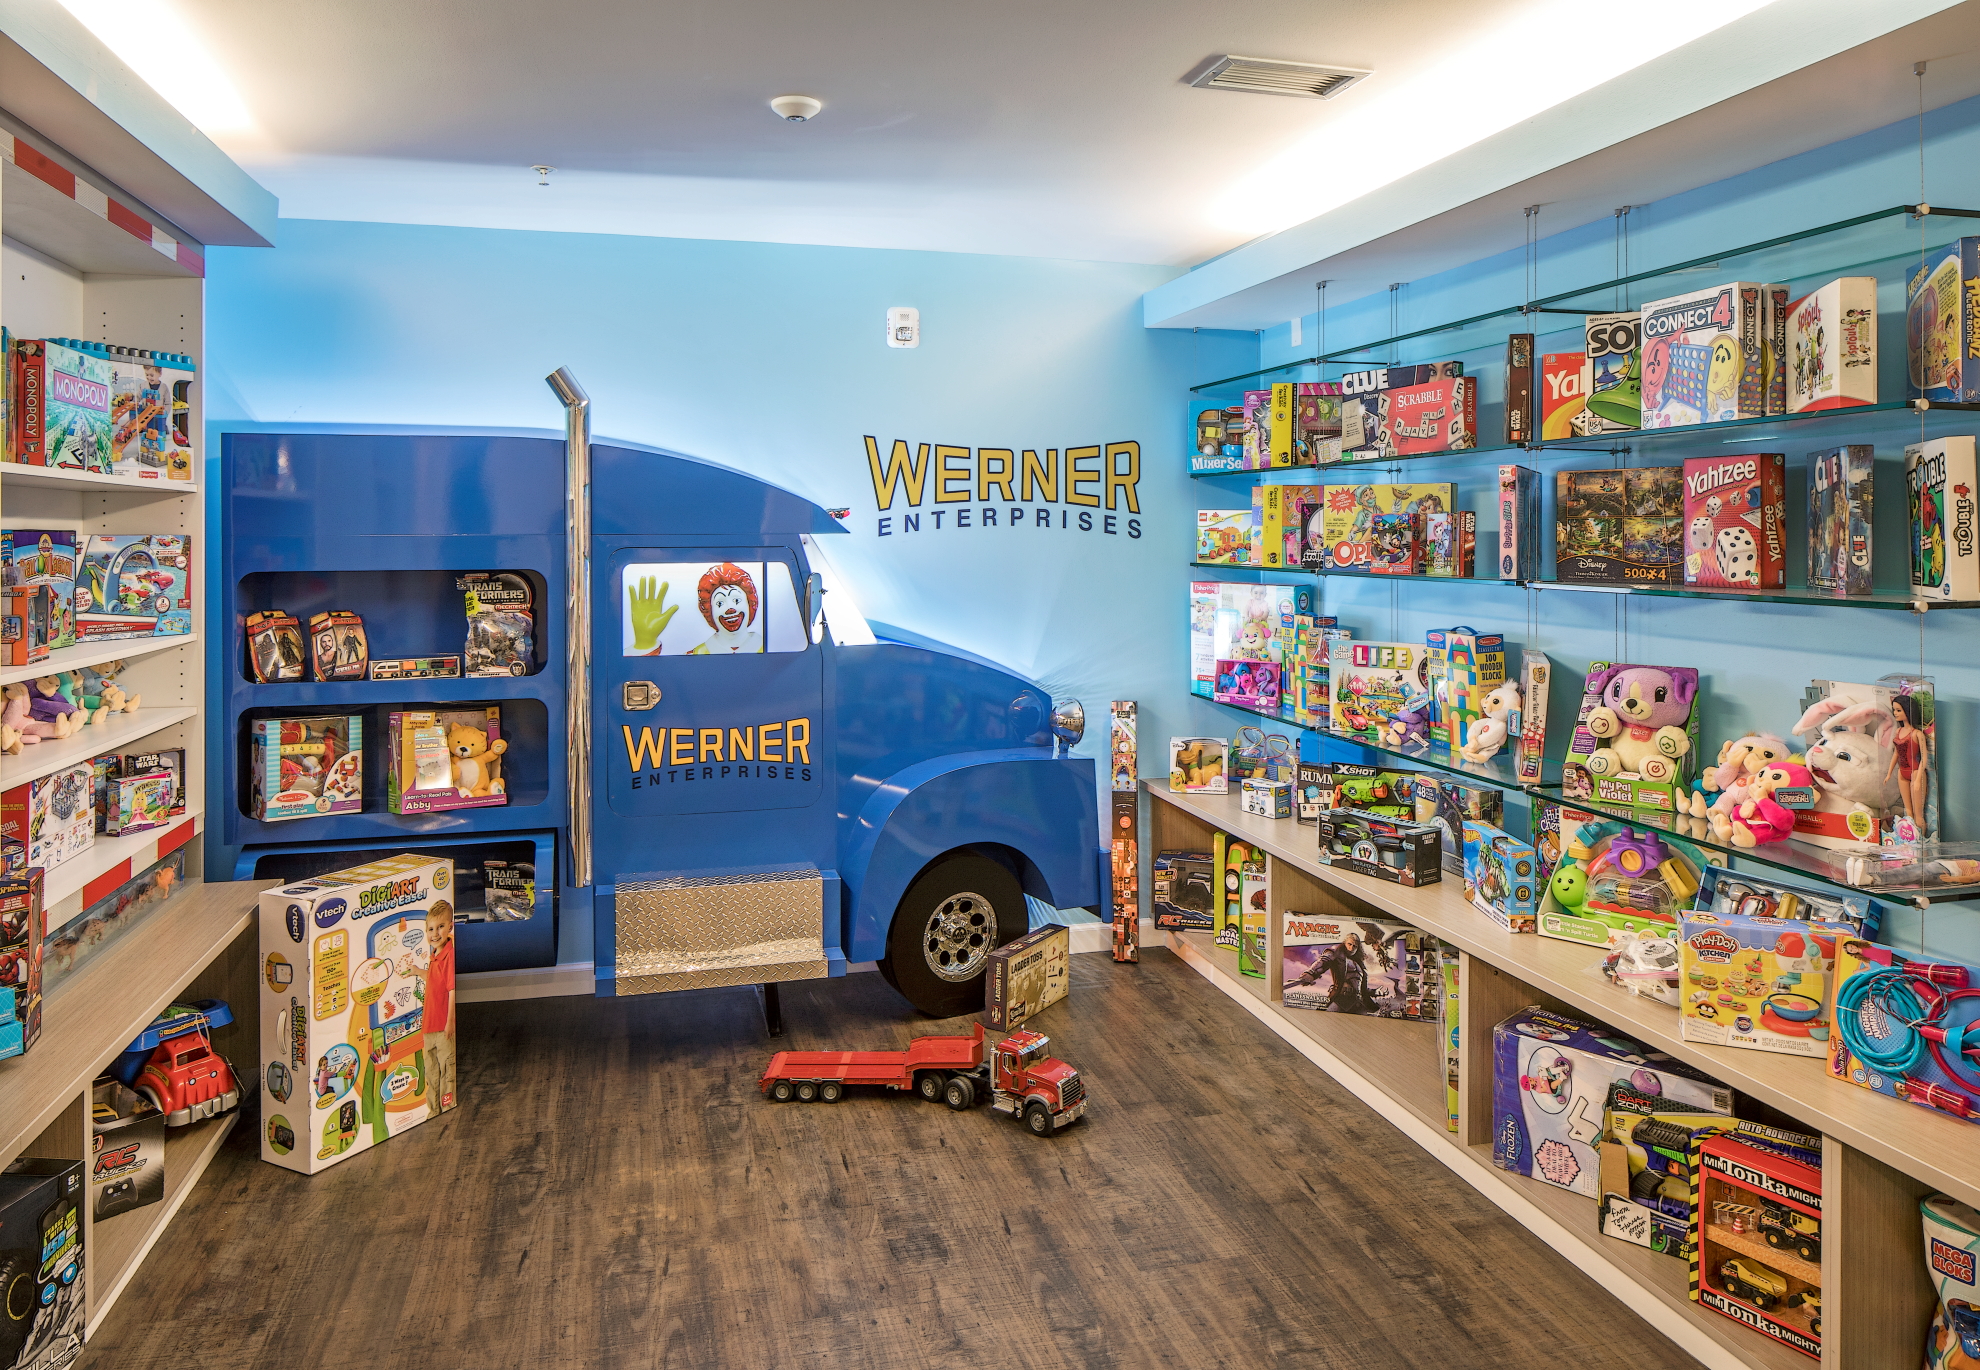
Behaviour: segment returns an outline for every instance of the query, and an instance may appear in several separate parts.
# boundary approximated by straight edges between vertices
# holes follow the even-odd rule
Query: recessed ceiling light
[[[783,95],[769,100],[770,109],[788,122],[804,122],[817,115],[822,109],[822,102],[813,97],[801,95]]]
[[[1331,65],[1227,55],[1208,58],[1184,78],[1187,84],[1200,88],[1323,99],[1331,98],[1372,73],[1368,70]]]

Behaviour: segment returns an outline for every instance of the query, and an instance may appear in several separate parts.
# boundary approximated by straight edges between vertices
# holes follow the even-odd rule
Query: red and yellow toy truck
[[[840,1052],[780,1052],[773,1056],[758,1084],[772,1101],[836,1102],[850,1085],[875,1085],[914,1091],[925,1100],[942,1100],[958,1112],[973,1107],[986,1089],[994,1111],[1020,1118],[1031,1133],[1043,1137],[1080,1119],[1086,1107],[1084,1084],[1075,1068],[1046,1054],[1049,1039],[1029,1028],[1012,1033],[991,1047],[992,1061],[984,1062],[984,1028],[978,1023],[972,1036],[926,1036],[914,1039],[906,1051]]]

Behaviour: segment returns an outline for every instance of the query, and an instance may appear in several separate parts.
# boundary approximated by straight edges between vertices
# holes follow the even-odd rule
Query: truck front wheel
[[[920,1011],[934,1017],[952,1017],[980,1010],[984,1004],[984,982],[990,951],[1024,933],[1029,922],[1022,889],[1016,877],[991,858],[960,852],[940,860],[917,877],[897,906],[890,928],[886,956],[879,967],[884,977]]]
[[[1049,1136],[1053,1130],[1053,1121],[1050,1111],[1041,1103],[1034,1102],[1026,1108],[1024,1116],[1025,1127],[1035,1136]]]

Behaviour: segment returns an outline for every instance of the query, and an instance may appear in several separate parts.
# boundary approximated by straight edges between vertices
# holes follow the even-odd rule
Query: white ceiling
[[[1182,264],[1197,262],[1280,225],[1230,200],[1245,175],[1321,132],[1414,85],[1453,93],[1468,53],[1503,50],[1509,33],[1557,21],[1563,0],[1095,0],[1080,4],[1011,0],[995,5],[876,0],[834,5],[772,0],[650,4],[635,0],[394,0],[271,5],[267,0],[163,0],[189,23],[239,90],[249,123],[204,130],[280,198],[284,217],[352,219],[933,249]],[[1225,52],[1372,67],[1376,74],[1330,102],[1194,90],[1179,79],[1205,56]],[[1383,148],[1358,144],[1298,157],[1292,176],[1341,177],[1381,164]],[[817,95],[827,108],[804,126],[778,122],[764,101],[783,92]],[[1477,72],[1531,92],[1550,79],[1548,64]],[[535,161],[558,167],[546,190],[527,168]],[[1720,0],[1728,19],[1752,5]]]

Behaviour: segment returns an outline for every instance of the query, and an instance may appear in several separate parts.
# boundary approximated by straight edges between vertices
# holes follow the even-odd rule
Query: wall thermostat
[[[888,346],[896,348],[913,348],[918,346],[920,333],[918,308],[909,307],[890,307],[886,313],[886,338]]]

